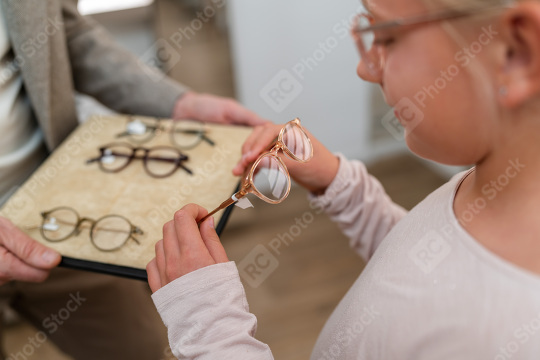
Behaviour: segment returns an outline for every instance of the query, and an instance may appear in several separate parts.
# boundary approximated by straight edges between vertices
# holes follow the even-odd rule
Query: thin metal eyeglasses
[[[386,32],[394,31],[401,28],[400,34],[407,28],[413,28],[417,26],[429,24],[435,22],[455,19],[483,14],[487,14],[491,11],[500,11],[510,7],[509,5],[499,5],[490,7],[465,9],[461,10],[448,10],[425,15],[416,16],[409,18],[404,18],[376,23],[371,15],[363,13],[358,15],[352,29],[352,33],[362,60],[367,66],[372,75],[380,76],[384,67],[385,61],[385,47],[394,41],[392,34]]]
[[[87,165],[95,162],[99,162],[99,166],[102,171],[110,173],[115,173],[120,171],[127,167],[133,159],[139,159],[143,160],[144,170],[151,176],[157,178],[162,178],[170,176],[180,167],[192,176],[193,172],[182,163],[188,160],[187,155],[181,153],[176,147],[168,146],[158,146],[150,148],[138,147],[134,147],[127,143],[112,143],[99,148],[100,154],[98,157],[87,160]],[[144,153],[138,156],[139,151]]]
[[[42,223],[39,228],[42,236],[45,240],[52,242],[59,242],[67,239],[73,236],[78,236],[83,228],[83,223],[89,223],[89,233],[91,242],[97,249],[107,252],[117,250],[122,247],[131,239],[140,245],[139,240],[133,235],[143,235],[144,233],[140,228],[134,225],[127,219],[120,215],[112,214],[104,216],[96,220],[85,217],[81,217],[74,208],[66,207],[58,207],[51,210],[47,211],[41,213],[42,219]]]
[[[125,131],[116,135],[117,138],[126,137],[133,142],[137,144],[142,144],[149,141],[161,132],[168,132],[170,136],[170,142],[174,145],[181,149],[187,150],[195,147],[203,140],[213,147],[216,143],[206,135],[210,132],[203,122],[188,120],[168,120],[156,118],[145,118],[129,117],[127,122]]]
[[[286,166],[277,154],[280,150],[292,159],[299,162],[304,163],[310,160],[313,155],[313,148],[310,140],[306,132],[299,122],[301,121],[297,118],[284,125],[275,141],[269,146],[269,150],[263,153],[254,161],[252,165],[247,167],[242,180],[240,190],[203,218],[197,223],[200,223],[220,210],[224,209],[250,193],[271,204],[277,204],[283,201],[289,194],[291,185],[291,181],[289,173]]]

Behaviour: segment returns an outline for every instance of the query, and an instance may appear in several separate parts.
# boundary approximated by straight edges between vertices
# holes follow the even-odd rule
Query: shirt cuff
[[[312,193],[308,194],[308,198],[312,206],[328,209],[338,194],[339,194],[350,185],[353,173],[349,160],[341,153],[334,154],[339,158],[339,164],[338,171],[335,177],[323,194],[317,195]]]
[[[158,311],[164,310],[170,302],[177,301],[182,298],[188,298],[193,294],[201,291],[209,287],[213,287],[217,284],[221,284],[236,279],[237,285],[242,286],[236,265],[234,261],[230,261],[225,263],[219,263],[201,268],[178,278],[156,291],[152,296],[154,302]]]

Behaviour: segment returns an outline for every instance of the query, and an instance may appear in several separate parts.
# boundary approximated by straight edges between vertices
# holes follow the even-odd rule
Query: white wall
[[[393,117],[391,109],[378,105],[371,109],[376,86],[361,81],[356,74],[356,66],[359,58],[348,30],[353,16],[361,11],[360,0],[275,0],[271,1],[251,0],[228,0],[228,16],[237,91],[240,101],[263,116],[277,123],[283,123],[297,116],[307,128],[332,151],[340,151],[348,157],[362,160],[369,163],[381,157],[408,150],[402,137],[389,119]],[[449,177],[465,168],[447,166],[425,162],[441,175]],[[377,139],[372,138],[372,126],[378,130]],[[275,94],[283,95],[276,99]],[[380,99],[374,103],[381,103]]]
[[[298,116],[307,128],[333,151],[341,151],[348,156],[367,160],[373,151],[369,144],[370,110],[369,99],[371,88],[356,76],[356,67],[359,57],[348,32],[350,20],[359,10],[360,0],[331,1],[327,0],[279,0],[267,1],[245,0],[228,0],[228,13],[237,91],[240,101],[250,108],[277,123],[283,123]],[[277,99],[276,94],[284,96]]]

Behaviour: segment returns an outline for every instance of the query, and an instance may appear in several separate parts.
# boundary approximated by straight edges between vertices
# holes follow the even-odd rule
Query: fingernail
[[[46,264],[51,264],[55,263],[58,259],[59,255],[57,252],[51,251],[45,251],[42,255],[42,259],[44,260]]]
[[[212,228],[214,228],[214,218],[212,217],[210,217],[208,221],[209,226]]]

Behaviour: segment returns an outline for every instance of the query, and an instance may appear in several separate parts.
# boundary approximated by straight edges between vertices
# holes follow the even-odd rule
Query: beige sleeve
[[[76,0],[61,0],[62,12],[66,34],[68,50],[73,73],[74,84],[77,91],[92,96],[107,106],[121,113],[134,113],[142,115],[165,117],[171,117],[174,105],[187,88],[169,78],[156,69],[145,64],[152,62],[152,57],[148,59],[144,56],[140,59],[115,43],[106,30],[89,17],[85,17],[79,14]],[[146,54],[150,57],[154,49],[150,48]]]

